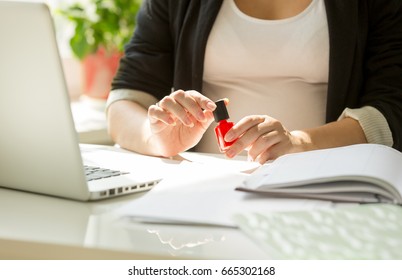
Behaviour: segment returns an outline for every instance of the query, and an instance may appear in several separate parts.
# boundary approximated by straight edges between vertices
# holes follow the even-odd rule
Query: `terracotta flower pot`
[[[83,94],[92,98],[107,99],[109,93],[111,88],[111,83],[117,71],[122,54],[118,52],[110,54],[106,53],[105,49],[99,49],[97,53],[87,56],[82,62],[83,72]]]

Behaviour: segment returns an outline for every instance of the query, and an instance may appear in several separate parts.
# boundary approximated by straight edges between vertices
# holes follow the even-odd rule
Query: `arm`
[[[176,91],[167,96],[171,91],[173,85],[174,57],[174,34],[171,29],[172,25],[172,2],[166,1],[147,0],[143,4],[137,18],[137,26],[133,37],[125,49],[125,55],[121,60],[119,69],[112,85],[112,91],[108,101],[108,122],[109,132],[116,143],[128,149],[145,154],[159,156],[171,156],[190,148],[198,142],[205,130],[212,121],[211,112],[208,113],[208,101],[198,93],[192,92]],[[185,120],[189,113],[190,121]],[[115,95],[119,91],[124,93]],[[155,105],[159,101],[159,106]]]
[[[248,155],[251,160],[260,162],[262,164],[269,160],[274,159],[286,153],[292,153],[318,149],[329,148],[367,142],[365,135],[359,123],[350,117],[315,128],[289,132],[279,121],[268,116],[249,116],[244,118],[235,125],[225,136],[225,141],[229,141],[238,140],[224,153],[230,158],[235,156],[245,149],[248,150]]]
[[[109,133],[114,141],[124,148],[145,154],[157,156],[160,154],[157,147],[148,142],[151,134],[147,119],[147,110],[137,103],[127,100],[119,100],[110,105],[108,112],[108,125]]]
[[[332,122],[317,128],[308,129],[303,131],[293,131],[290,133],[300,141],[300,151],[304,151],[308,150],[330,148],[362,143],[367,143],[367,140],[365,136],[364,132],[359,123],[359,122],[351,118],[345,118],[336,122]]]

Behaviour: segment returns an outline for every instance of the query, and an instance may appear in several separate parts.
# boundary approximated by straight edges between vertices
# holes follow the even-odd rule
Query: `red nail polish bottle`
[[[226,120],[229,119],[229,116],[224,100],[222,99],[215,102],[216,106],[217,106],[213,113],[215,121],[219,123],[218,124],[215,128],[215,132],[217,139],[220,151],[223,152],[230,146],[235,142],[235,140],[230,142],[225,142],[224,137],[229,130],[233,127],[234,123]]]

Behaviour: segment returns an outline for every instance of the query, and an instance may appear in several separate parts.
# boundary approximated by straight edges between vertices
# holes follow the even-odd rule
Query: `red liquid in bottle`
[[[215,132],[217,139],[220,151],[223,152],[230,146],[236,141],[226,142],[224,139],[225,136],[228,131],[232,128],[234,124],[233,122],[228,122],[227,120],[223,120],[219,122],[219,123],[215,128]]]
[[[213,113],[214,115],[215,121],[219,123],[218,124],[215,128],[215,132],[217,139],[219,148],[221,152],[225,152],[226,149],[233,144],[236,140],[229,142],[225,142],[224,138],[226,134],[234,125],[234,123],[226,120],[230,118],[229,117],[224,100],[219,100],[214,103],[218,106],[217,107]]]

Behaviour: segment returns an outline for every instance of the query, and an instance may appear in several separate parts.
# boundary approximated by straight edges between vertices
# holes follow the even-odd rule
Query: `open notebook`
[[[108,150],[103,159],[97,159],[101,166],[84,167],[81,153],[72,117],[69,98],[66,88],[54,32],[52,19],[48,8],[44,3],[0,2],[0,136],[0,186],[15,189],[80,200],[101,199],[149,189],[161,180],[162,176],[156,169],[158,159],[153,159],[154,163],[149,163],[149,157],[134,155],[128,156]],[[122,158],[129,160],[124,171],[109,169],[110,158]],[[132,167],[137,167],[132,173],[125,172]],[[95,153],[89,153],[92,157]]]
[[[237,188],[238,190],[256,193],[272,197],[291,198],[308,198],[344,202],[372,203],[381,202],[397,204],[402,204],[402,153],[390,147],[374,144],[361,144],[350,146],[285,155],[266,165],[262,166],[244,181],[243,185]]]

